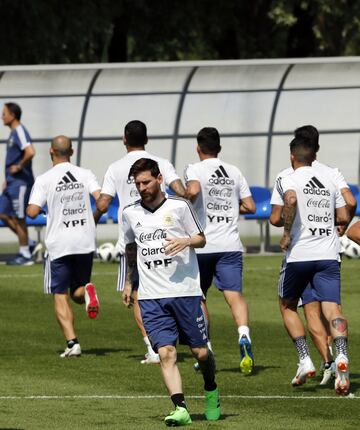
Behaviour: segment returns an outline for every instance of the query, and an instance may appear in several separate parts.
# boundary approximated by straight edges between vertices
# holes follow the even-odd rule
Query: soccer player
[[[122,225],[121,221],[123,208],[129,204],[135,202],[139,197],[133,178],[128,179],[128,173],[133,163],[140,158],[151,158],[158,162],[164,181],[162,188],[165,192],[165,185],[171,188],[174,193],[181,197],[185,195],[185,189],[172,164],[165,159],[152,155],[145,151],[145,146],[148,142],[146,125],[142,121],[135,120],[130,122],[125,126],[124,135],[124,144],[127,151],[127,155],[110,165],[105,175],[100,197],[97,203],[98,212],[103,213],[107,211],[112,200],[117,195],[120,203],[118,212],[119,236],[117,246],[120,252],[120,261],[118,273],[117,290],[121,292],[124,288],[125,276],[125,248]],[[143,364],[159,363],[159,356],[153,350],[143,326],[139,306],[137,302],[137,298],[138,274],[134,273],[133,293],[134,303],[134,313],[135,319],[140,330],[147,349],[146,357],[140,362]]]
[[[280,246],[286,253],[279,280],[279,301],[284,324],[298,351],[300,363],[292,382],[294,386],[303,384],[307,378],[315,375],[315,369],[311,359],[305,337],[305,329],[297,311],[298,301],[309,283],[320,301],[322,311],[329,324],[336,350],[336,372],[335,387],[336,393],[346,395],[349,391],[349,363],[347,351],[347,322],[340,309],[340,267],[338,259],[339,241],[335,224],[346,225],[350,218],[343,198],[332,178],[311,166],[316,154],[313,147],[304,139],[297,137],[290,143],[291,161],[294,172],[281,180],[284,203],[283,213],[284,231]]]
[[[176,363],[176,345],[178,337],[182,343],[189,345],[199,363],[205,383],[205,413],[207,420],[218,420],[220,416],[219,392],[215,380],[215,362],[212,352],[208,349],[205,322],[201,307],[201,290],[199,280],[199,270],[194,249],[205,246],[205,237],[201,226],[189,203],[184,199],[166,196],[161,190],[162,176],[157,162],[151,159],[143,158],[136,161],[130,169],[129,178],[133,177],[141,199],[124,208],[122,216],[127,260],[127,279],[123,293],[123,301],[126,306],[131,305],[132,275],[137,264],[139,275],[139,284],[138,297],[144,326],[154,349],[159,353],[162,376],[175,407],[174,411],[164,419],[167,426],[176,426],[190,424],[191,420],[185,401],[180,373]]]
[[[335,372],[335,362],[334,364],[331,344],[332,342],[328,325],[321,311],[321,306],[312,288],[309,285],[305,290],[301,299],[301,305],[303,308],[309,331],[316,347],[322,358],[322,362],[320,370],[323,374],[321,385],[327,384]],[[353,195],[341,172],[336,168],[332,168],[319,162],[315,159],[311,166],[319,171],[332,177],[341,193],[345,201],[351,219],[355,213],[356,207],[356,200]],[[281,183],[283,178],[293,173],[293,168],[289,167],[278,174],[276,178],[271,200],[272,208],[270,219],[271,224],[279,227],[283,226],[282,210],[284,206],[282,186]],[[316,153],[319,151],[319,134],[317,129],[311,125],[306,125],[295,129],[295,136],[306,140]],[[344,233],[346,226],[338,226],[338,230],[340,235]]]
[[[205,299],[214,277],[215,285],[222,292],[229,307],[238,330],[240,351],[240,370],[245,374],[252,374],[254,362],[251,346],[251,341],[248,320],[248,309],[247,304],[242,294],[242,285],[243,247],[239,237],[238,222],[239,214],[255,213],[256,207],[246,180],[238,168],[219,159],[218,155],[221,150],[220,137],[216,128],[206,127],[199,131],[197,138],[197,152],[201,161],[188,166],[185,172],[187,191],[187,197],[193,202],[195,211],[205,226],[206,246],[196,250],[199,265],[201,286]]]
[[[20,122],[22,112],[20,106],[14,103],[10,102],[4,105],[2,113],[2,119],[4,124],[10,128],[10,135],[7,143],[6,158],[5,181],[3,188],[3,192],[0,198],[0,219],[17,235],[20,247],[18,255],[13,259],[7,262],[8,265],[17,265],[26,266],[34,264],[31,253],[35,245],[34,241],[29,240],[25,217],[25,212],[34,178],[32,170],[32,159],[35,155],[35,151],[29,134],[26,128]]]
[[[75,303],[86,304],[85,308],[90,318],[95,318],[99,310],[99,304],[94,285],[90,282],[95,242],[95,224],[90,201],[90,193],[96,200],[100,193],[100,187],[92,171],[70,164],[70,158],[73,153],[71,140],[65,136],[56,136],[51,143],[50,154],[53,165],[51,169],[36,178],[30,197],[27,215],[34,218],[42,211],[43,206],[47,204],[47,221],[45,242],[48,253],[45,264],[44,289],[47,294],[53,293],[55,314],[67,342],[67,347],[60,357],[75,357],[81,355],[81,348],[74,327],[74,317],[69,301],[69,294]]]
[[[347,237],[355,242],[359,245],[360,245],[360,221],[358,221],[352,225],[348,230],[347,233]]]

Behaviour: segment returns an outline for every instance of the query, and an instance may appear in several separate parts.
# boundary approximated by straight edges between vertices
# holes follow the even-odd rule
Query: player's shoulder
[[[177,209],[185,208],[189,208],[192,212],[193,210],[191,203],[186,199],[181,197],[175,196],[168,196],[167,198],[168,204],[172,206],[174,209],[179,208]]]
[[[123,213],[128,213],[134,210],[136,210],[141,207],[141,199],[139,199],[134,202],[127,205],[123,208]]]
[[[289,167],[284,169],[278,173],[275,180],[281,179],[286,177],[294,173],[294,169],[291,167]]]

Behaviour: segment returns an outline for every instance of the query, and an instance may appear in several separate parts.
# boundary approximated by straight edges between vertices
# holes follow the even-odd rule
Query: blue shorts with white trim
[[[78,288],[85,285],[90,282],[93,260],[93,252],[86,254],[79,254],[67,255],[51,261],[46,257],[45,264],[44,291],[48,294],[67,294],[68,290],[72,293]]]
[[[243,259],[242,252],[238,251],[226,252],[197,254],[198,263],[199,265],[201,288],[205,296],[212,283],[213,279],[216,288],[223,292],[225,290],[242,292],[242,279]]]
[[[7,185],[3,192],[0,196],[0,214],[2,214],[14,217],[21,219],[24,219],[26,216],[25,210],[29,200],[31,190],[31,186],[28,185],[23,182],[14,181]]]
[[[201,347],[207,345],[207,337],[205,321],[201,306],[201,296],[182,297],[157,299],[138,300],[145,329],[154,350],[157,352],[160,347],[171,345],[176,347],[177,339],[182,344],[186,344],[193,348]]]
[[[291,300],[297,300],[305,294],[305,304],[311,301],[322,301],[334,302],[340,305],[340,288],[341,284],[340,279],[340,263],[336,260],[324,260],[297,262],[292,262],[288,263],[284,260],[280,273],[278,288],[278,293],[281,298]]]

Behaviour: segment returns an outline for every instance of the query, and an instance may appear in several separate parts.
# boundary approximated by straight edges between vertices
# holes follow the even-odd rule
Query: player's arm
[[[94,213],[94,218],[96,224],[99,220],[102,214],[107,212],[110,205],[113,199],[113,197],[107,194],[101,193],[99,192],[98,198],[95,198],[96,202],[96,210]]]
[[[284,226],[284,221],[282,213],[283,211],[283,206],[281,205],[272,205],[271,215],[270,216],[269,220],[272,225],[278,227],[280,227]]]
[[[339,225],[338,228],[339,235],[342,236],[345,232],[349,224],[353,218],[354,217],[357,206],[357,201],[349,187],[345,187],[340,189],[341,193],[341,194],[345,201],[347,210],[349,215],[349,220],[348,224],[344,225]]]
[[[254,201],[252,196],[251,196],[241,199],[239,207],[239,210],[240,214],[254,214],[256,211],[256,205]]]
[[[355,242],[360,245],[360,221],[358,221],[352,225],[347,232],[347,237]]]
[[[186,191],[181,179],[176,179],[169,184],[169,188],[178,196],[181,197],[185,197]]]
[[[346,206],[344,206],[342,207],[336,208],[335,212],[336,218],[336,225],[341,226],[346,226],[349,224],[350,220],[350,216]]]
[[[167,242],[165,246],[165,255],[174,256],[180,252],[187,247],[198,248],[202,248],[205,246],[206,242],[205,236],[203,232],[199,233],[189,237],[179,238],[166,238]]]
[[[296,192],[290,189],[284,193],[284,199],[283,217],[284,223],[284,230],[283,235],[280,241],[280,246],[282,250],[286,251],[290,245],[291,239],[290,233],[296,214],[297,205],[297,201]]]
[[[35,155],[35,151],[34,146],[30,144],[24,148],[22,158],[19,163],[15,165],[11,165],[9,169],[11,174],[15,174],[21,171],[30,161]]]
[[[40,206],[33,204],[29,204],[27,207],[26,212],[27,216],[28,216],[31,218],[35,218],[42,212],[42,208]]]
[[[122,295],[124,305],[129,308],[133,305],[134,302],[132,296],[132,282],[136,268],[137,262],[137,247],[136,243],[128,243],[125,248],[126,264],[126,277],[124,289]]]
[[[185,198],[191,201],[191,202],[195,202],[194,201],[200,192],[201,190],[201,186],[199,181],[195,180],[189,180],[186,185],[186,189]]]

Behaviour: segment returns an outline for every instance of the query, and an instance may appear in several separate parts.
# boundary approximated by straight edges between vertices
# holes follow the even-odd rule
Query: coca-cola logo
[[[213,187],[209,189],[209,196],[214,197],[230,198],[232,195],[232,189],[230,188],[221,188]]]
[[[316,208],[324,208],[329,209],[330,207],[330,200],[326,199],[322,199],[318,200],[319,199],[310,198],[307,202],[307,207]]]
[[[61,203],[65,203],[77,201],[83,200],[84,196],[84,192],[80,191],[79,191],[69,195],[63,195],[60,200]]]
[[[146,241],[151,241],[165,239],[166,237],[166,230],[164,229],[157,229],[153,232],[147,233],[141,233],[139,237],[139,241],[142,243],[144,243]]]

